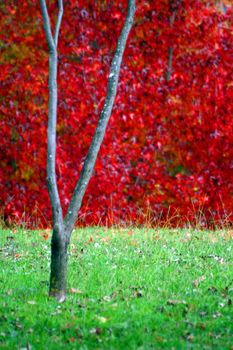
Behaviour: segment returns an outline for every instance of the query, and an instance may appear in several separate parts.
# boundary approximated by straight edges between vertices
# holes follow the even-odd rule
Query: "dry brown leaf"
[[[131,241],[129,244],[132,246],[137,246],[138,242],[136,241]]]
[[[227,238],[229,239],[233,239],[233,231],[231,230],[232,231],[228,231],[227,234]]]
[[[105,243],[109,241],[110,241],[110,237],[108,236],[101,239],[101,241]]]
[[[135,233],[131,230],[127,232],[127,235],[130,236],[134,234]]]
[[[193,285],[194,287],[198,287],[200,283],[206,279],[207,278],[203,275],[197,278],[197,279],[193,281]]]
[[[74,288],[71,288],[70,291],[70,293],[75,294],[82,294],[82,291],[78,289]]]

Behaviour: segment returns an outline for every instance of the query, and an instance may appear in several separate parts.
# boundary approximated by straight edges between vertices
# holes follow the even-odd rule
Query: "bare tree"
[[[53,228],[51,244],[51,269],[49,295],[54,297],[60,302],[64,301],[66,297],[67,273],[67,264],[68,256],[67,251],[71,236],[85,192],[93,171],[97,157],[112,110],[113,105],[117,90],[120,68],[128,36],[133,24],[135,9],[135,0],[128,0],[128,7],[125,22],[119,38],[112,62],[108,79],[107,96],[87,155],[83,167],[68,208],[67,214],[63,217],[62,209],[57,185],[55,164],[56,166],[56,134],[57,112],[57,76],[58,54],[57,49],[59,33],[63,12],[63,0],[58,0],[58,15],[53,35],[47,7],[46,0],[40,0],[40,3],[44,25],[44,29],[49,51],[49,102],[48,123],[47,136],[48,140],[47,157],[47,183],[52,209],[52,216]]]

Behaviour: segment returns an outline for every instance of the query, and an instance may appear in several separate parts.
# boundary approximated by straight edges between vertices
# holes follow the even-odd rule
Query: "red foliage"
[[[198,213],[204,213],[201,218],[203,225],[232,222],[233,196],[233,75],[232,63],[233,55],[233,13],[231,8],[225,13],[219,11],[215,6],[200,0],[174,1],[170,0],[138,1],[135,25],[130,37],[122,66],[117,98],[104,142],[80,214],[80,223],[93,224],[131,221],[138,223],[149,219],[157,221],[167,220],[172,223],[196,222]],[[0,112],[0,203],[7,221],[13,220],[24,221],[32,225],[48,226],[50,219],[50,206],[45,181],[47,104],[48,100],[47,83],[48,70],[47,51],[38,1],[10,1],[8,5],[0,5],[0,38],[1,48],[0,93],[1,97]],[[63,205],[65,211],[88,149],[104,99],[109,68],[126,9],[126,1],[66,0],[59,44],[59,88],[57,168],[58,182]],[[167,79],[169,49],[173,51],[171,79]],[[50,1],[50,13],[56,13],[56,1]]]

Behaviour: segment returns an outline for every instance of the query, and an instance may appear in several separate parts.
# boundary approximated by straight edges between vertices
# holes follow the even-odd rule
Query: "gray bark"
[[[49,295],[56,298],[59,302],[63,302],[66,298],[67,271],[68,253],[67,254],[68,245],[66,241],[64,240],[57,239],[58,235],[53,231],[52,239],[51,244],[51,265],[50,280]]]
[[[73,194],[65,219],[64,220],[57,185],[55,164],[56,166],[56,135],[57,113],[57,48],[59,33],[63,12],[63,0],[58,0],[59,10],[53,37],[52,33],[51,26],[46,4],[46,0],[40,0],[42,15],[44,23],[44,28],[49,51],[49,101],[48,124],[47,139],[48,137],[47,160],[47,184],[52,208],[53,222],[53,231],[51,245],[51,264],[50,287],[49,294],[54,297],[59,301],[64,301],[66,296],[67,260],[68,260],[67,251],[72,231],[74,227],[82,201],[84,195],[95,165],[96,160],[106,129],[112,110],[117,90],[120,68],[128,36],[133,24],[135,9],[135,0],[128,0],[128,7],[125,22],[119,38],[111,66],[108,82],[107,94],[102,112],[86,158],[78,181]]]
[[[166,81],[170,81],[172,73],[172,69],[173,55],[173,47],[170,46],[168,49],[168,62],[166,76]],[[169,20],[170,24],[170,27],[173,27],[174,23],[176,17],[177,9],[174,9],[172,14]],[[177,7],[178,7],[181,0],[176,3]]]
[[[170,47],[168,49],[168,65],[166,75],[166,81],[170,81],[172,73],[172,65],[173,53],[173,49],[174,48]]]

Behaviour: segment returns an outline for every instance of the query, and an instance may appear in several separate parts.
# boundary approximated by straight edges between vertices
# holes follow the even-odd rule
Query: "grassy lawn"
[[[14,350],[75,349],[86,350],[91,349],[122,350],[135,349],[139,350],[160,349],[233,349],[233,232],[206,232],[186,230],[113,229],[97,228],[95,229],[80,229],[75,232],[70,249],[68,299],[65,303],[59,304],[47,297],[49,272],[50,250],[47,232],[18,230],[19,231],[2,230],[0,245],[0,348]]]

